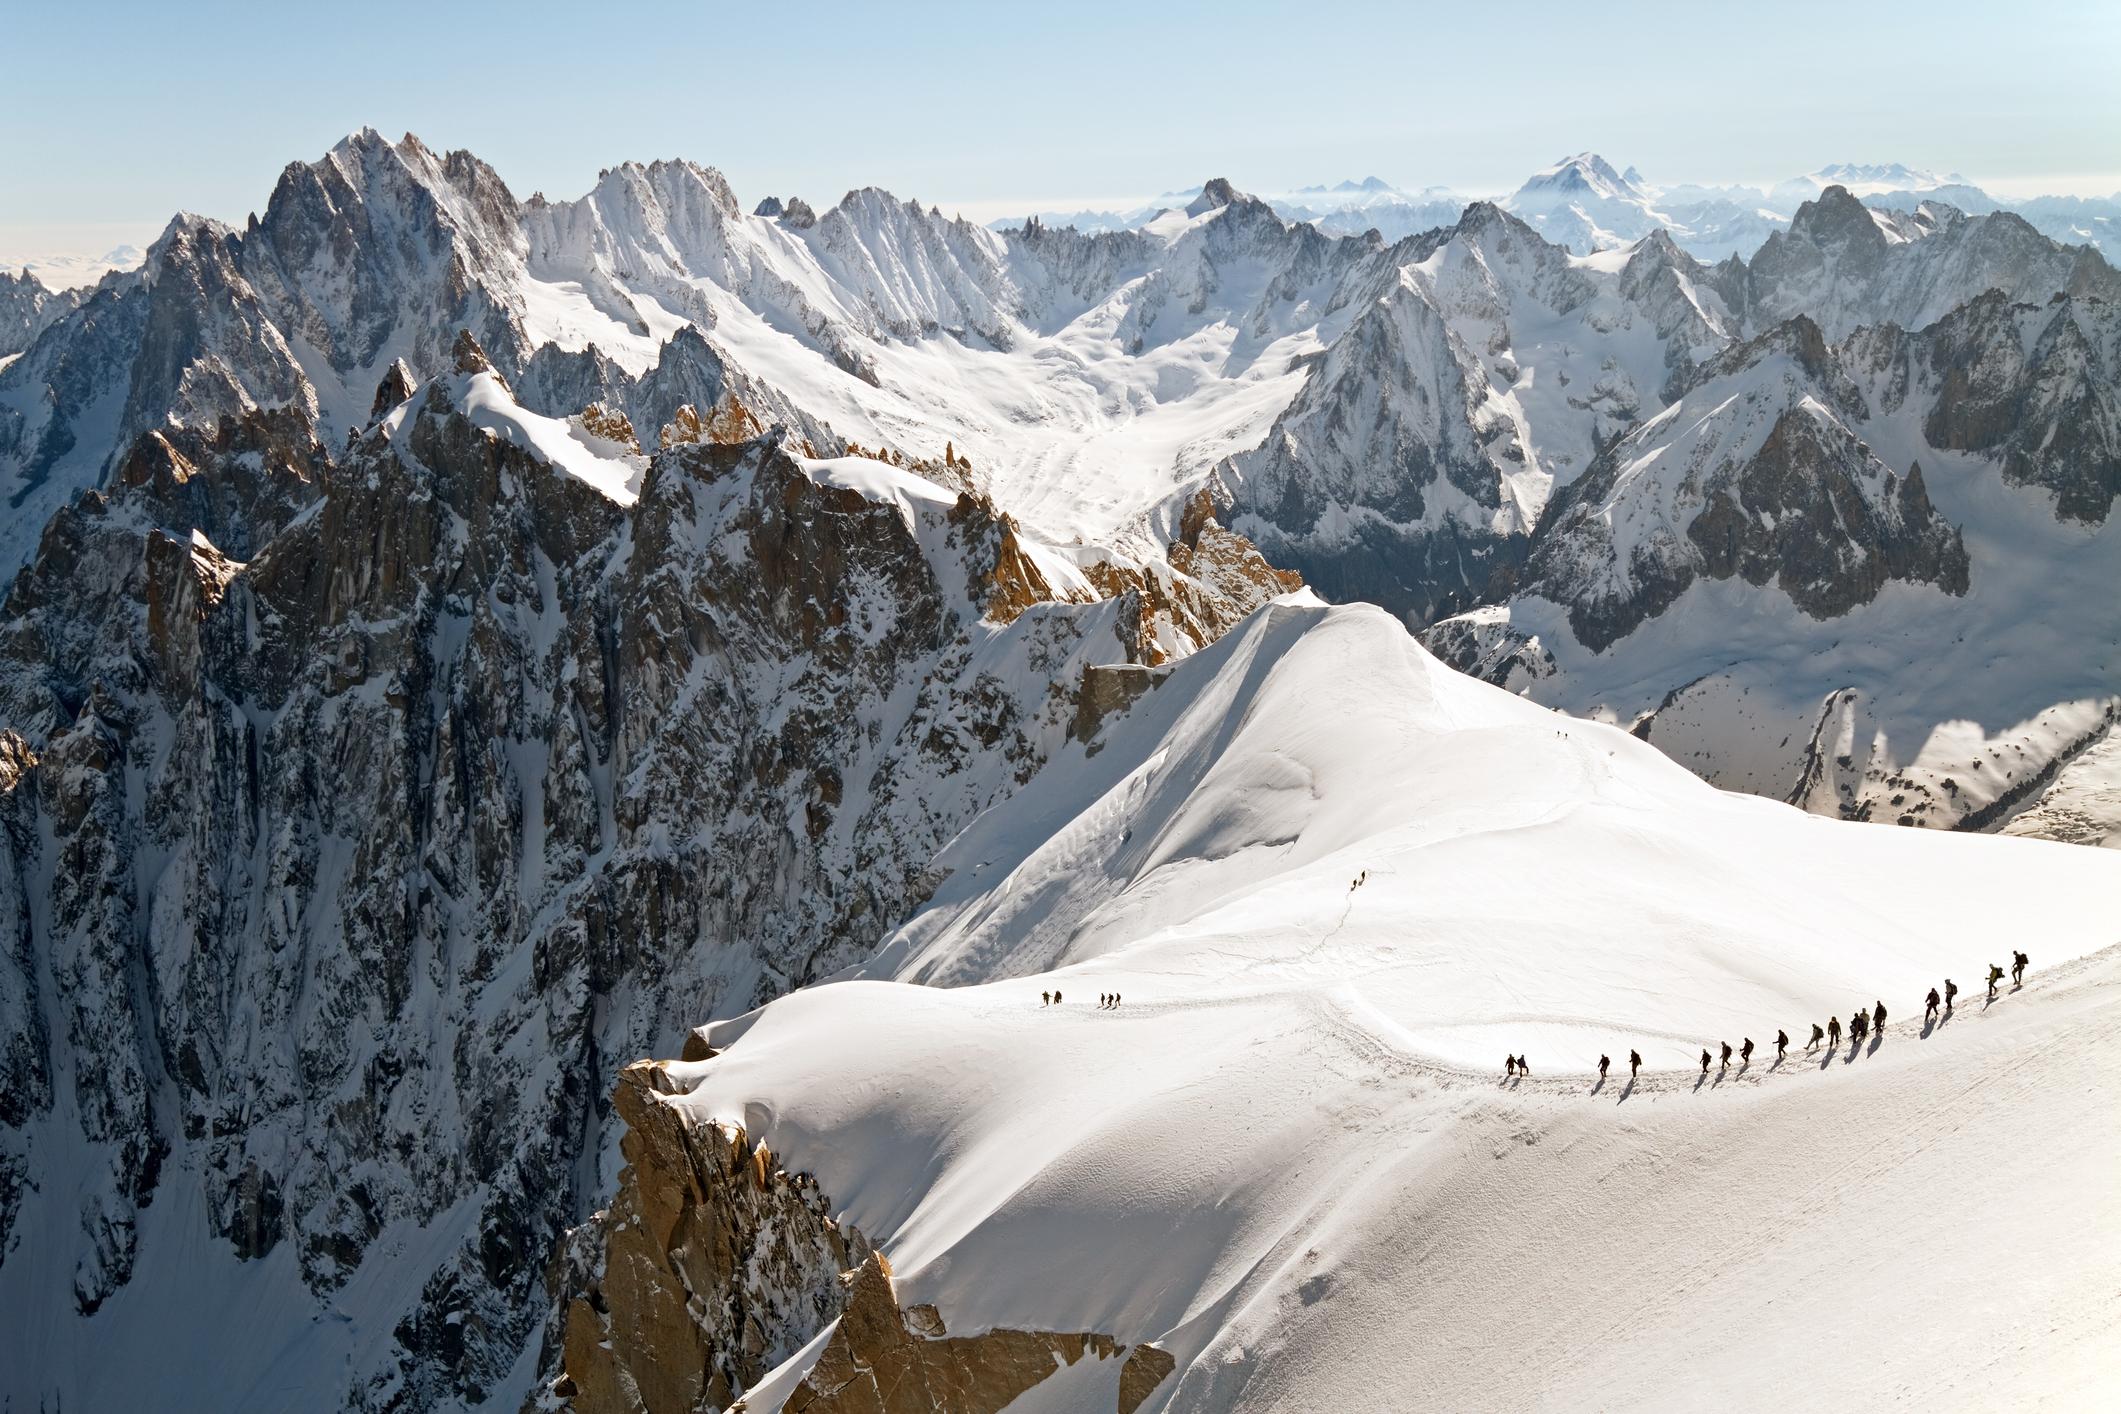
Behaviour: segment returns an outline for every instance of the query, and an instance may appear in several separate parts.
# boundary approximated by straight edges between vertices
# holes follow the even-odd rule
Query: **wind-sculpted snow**
[[[1857,828],[1711,789],[1623,731],[1560,717],[1445,670],[1377,610],[1276,605],[1201,654],[951,843],[937,895],[855,975],[703,1030],[714,1056],[658,1068],[688,1122],[737,1127],[817,1188],[890,1261],[900,1302],[931,1304],[948,1329],[1091,1330],[1169,1350],[1176,1367],[1144,1407],[1162,1410],[1598,1405],[1684,1408],[1738,1386],[1779,1405],[1816,1383],[1859,1401],[1931,1379],[1946,1406],[2085,1398],[2111,1376],[2113,1202],[2098,1179],[2121,1155],[2121,1131],[2083,1110],[2086,1065],[2103,1085],[2120,1016],[2111,908],[2121,856],[2049,844]],[[1894,1019],[1875,1045],[1808,1049],[1809,1024],[1884,999]],[[1915,1337],[1890,1343],[1818,1323],[1804,1293],[1828,1288]],[[1985,1007],[1976,978],[2014,942],[2037,960],[2027,986]],[[1703,1075],[1701,1047],[1751,1036],[1762,1052]],[[1950,1018],[1924,1024],[1920,998],[1949,974],[1963,987]],[[830,1325],[764,1387],[785,1391],[831,1341]],[[1111,1370],[1070,1407],[1108,1407]],[[1532,1077],[1505,1082],[1503,1054],[1526,1056]],[[2008,1289],[2007,1309],[1965,1297]]]

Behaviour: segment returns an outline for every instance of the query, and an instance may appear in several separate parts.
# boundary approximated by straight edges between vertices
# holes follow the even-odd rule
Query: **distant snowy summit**
[[[2043,196],[2012,202],[1990,195],[1956,172],[1940,173],[1896,163],[1837,162],[1764,188],[1743,185],[1653,184],[1634,165],[1620,169],[1596,152],[1585,151],[1559,159],[1506,194],[1468,194],[1440,186],[1401,188],[1377,176],[1254,193],[1287,220],[1308,222],[1331,235],[1359,235],[1374,229],[1387,240],[1454,225],[1469,204],[1483,195],[1577,255],[1619,248],[1661,229],[1689,254],[1711,261],[1758,251],[1771,233],[1786,229],[1799,207],[1837,185],[1877,209],[1912,211],[1925,202],[1947,205],[1972,216],[2013,210],[2050,239],[2073,245],[2105,246],[2121,228],[2121,193],[2102,198]],[[1040,224],[1091,232],[1140,228],[1166,209],[1183,209],[1198,193],[1192,189],[1170,192],[1137,208],[1038,212]],[[1020,226],[1024,217],[993,222],[996,229]]]

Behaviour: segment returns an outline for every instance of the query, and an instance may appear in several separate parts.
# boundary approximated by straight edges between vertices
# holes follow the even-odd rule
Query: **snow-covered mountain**
[[[604,1193],[602,1096],[614,1058],[669,1046],[693,1012],[733,1012],[856,959],[936,882],[927,861],[971,816],[1030,776],[1076,725],[1088,667],[1192,648],[1288,584],[1203,513],[1154,568],[1031,541],[987,501],[873,457],[808,458],[780,434],[730,446],[680,440],[647,458],[619,425],[531,413],[467,334],[447,374],[386,383],[374,418],[335,456],[289,411],[142,438],[112,486],[59,513],[10,593],[0,709],[7,766],[0,916],[12,920],[5,1004],[8,1126],[0,1158],[0,1305],[46,1356],[5,1375],[9,1400],[101,1405],[177,1380],[243,1405],[276,1368],[302,1406],[431,1407],[508,1387],[544,1313],[539,1283],[556,1238]],[[228,1309],[212,1292],[259,1312],[242,1347],[212,1336]]]
[[[0,269],[0,360],[11,360],[29,347],[39,333],[79,303],[79,296],[74,291],[53,291],[29,274],[14,275]]]
[[[239,227],[180,215],[137,269],[45,302],[25,348],[0,368],[0,1309],[38,1350],[0,1377],[17,1403],[150,1403],[173,1378],[230,1401],[409,1409],[515,1398],[588,1327],[569,1296],[613,1280],[609,1229],[589,1228],[554,1255],[614,1189],[620,1125],[604,1096],[616,1066],[673,1052],[686,1031],[865,962],[927,900],[939,901],[869,975],[973,980],[1050,965],[1019,950],[1067,937],[1107,907],[1128,929],[1203,918],[1211,899],[1133,915],[1117,874],[1054,884],[1056,859],[1126,848],[1174,829],[1174,859],[1264,861],[1302,834],[1309,752],[1295,709],[1352,693],[1428,714],[1340,722],[1348,739],[1487,761],[1519,822],[1570,811],[1575,727],[1489,688],[1457,682],[1410,642],[1410,627],[1450,660],[1542,704],[1604,715],[1702,774],[1823,812],[2100,839],[2119,821],[2110,509],[2117,494],[2114,271],[2095,252],[2069,250],[2006,214],[1876,213],[1836,188],[1801,208],[1752,260],[1692,257],[1666,226],[1612,249],[1574,253],[1494,202],[1400,239],[1336,235],[1217,180],[1135,226],[1095,234],[1029,220],[1007,231],[864,188],[821,212],[792,197],[745,205],[713,168],[628,163],[576,200],[522,199],[476,157],[364,132],[282,175],[263,212]],[[635,1142],[759,1174],[740,1224],[759,1255],[700,1347],[742,1351],[723,1393],[761,1376],[838,1308],[835,1264],[905,1234],[869,1218],[860,1237],[822,1226],[815,1192],[681,1125]],[[1782,810],[1721,800],[1602,728],[1585,739],[1628,753],[1610,787],[1689,835],[1727,810],[1772,820],[1761,859],[1810,868],[1809,825]],[[1131,791],[1178,759],[1155,744],[1169,713],[1203,703],[1168,749],[1207,767],[1274,681],[1261,735],[1226,761],[1244,789],[1165,802],[1134,844]],[[1977,841],[1974,874],[2026,865],[2061,953],[2084,943],[2071,899],[2109,882],[2093,853]],[[1015,922],[961,947],[917,940],[1012,853],[1049,848],[1035,891],[991,902]],[[1652,201],[1638,175],[1557,170],[1547,214],[1598,199]],[[1020,1318],[1051,1334],[1184,1344],[1103,1309],[1058,1324],[1047,1307]],[[1856,919],[1870,885],[1822,893],[1814,924]],[[1123,765],[1137,784],[1088,809],[1066,794]],[[1669,867],[1657,846],[1609,859],[1617,877]],[[651,1285],[669,1247],[624,1247]],[[631,1122],[651,1114],[648,1078],[621,1092]],[[1475,749],[1525,747],[1529,780]],[[234,1348],[212,1333],[237,1310],[255,1338]],[[1901,852],[1890,831],[1835,853]]]
[[[700,1030],[683,1057],[628,1068],[629,1167],[602,1229],[610,1261],[576,1288],[551,1389],[583,1414],[637,1408],[628,1391],[655,1387],[670,1408],[705,1407],[743,1389],[746,1409],[1142,1409],[1697,1407],[1720,1391],[1777,1407],[1822,1384],[1860,1403],[1952,1373],[1942,1403],[2083,1402],[2111,1379],[2113,1201],[2098,1178],[2121,1159],[2121,1130],[2085,1107],[2120,1072],[2113,917],[2121,855],[2016,841],[1859,829],[1710,789],[1622,730],[1567,720],[1446,671],[1377,610],[1276,604],[1207,650],[951,843],[937,896],[849,977]],[[2025,939],[2041,971],[1987,1008],[1972,981],[2003,939]],[[1809,1026],[1882,998],[1893,1019],[1874,1043],[1808,1048]],[[1886,1342],[1817,1325],[1820,1289],[1915,1337]],[[843,1286],[781,1255],[829,1247],[862,1270]],[[1950,974],[1963,989],[1948,1021],[1923,1023],[1920,998]],[[739,1291],[756,1324],[739,1334],[701,1289]],[[1710,1073],[1701,1048],[1751,1037],[1761,1051]],[[1530,1075],[1506,1081],[1502,1055],[1526,1057]]]
[[[1993,290],[1914,335],[1890,323],[1858,330],[1837,348],[1803,315],[1706,366],[1678,401],[1606,450],[1593,470],[1556,496],[1509,600],[1436,625],[1428,641],[1459,665],[1563,708],[1621,721],[1716,782],[1859,818],[1994,829],[2054,793],[2046,832],[2092,841],[2117,837],[2096,776],[2069,785],[2078,760],[2097,760],[2121,714],[2121,618],[2102,605],[2098,588],[2121,570],[2111,510],[2121,486],[2119,311],[2109,297],[2060,295],[2024,303]]]

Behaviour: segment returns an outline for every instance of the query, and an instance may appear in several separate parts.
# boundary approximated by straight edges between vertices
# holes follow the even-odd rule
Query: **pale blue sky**
[[[233,4],[0,0],[6,83],[0,85],[0,251],[39,240],[84,248],[122,229],[151,233],[180,206],[236,221],[263,204],[285,162],[313,158],[361,124],[479,153],[521,194],[580,195],[602,167],[632,157],[686,156],[722,167],[744,200],[798,192],[823,206],[852,185],[873,184],[973,214],[1144,196],[1220,174],[1260,191],[1374,173],[1396,183],[1499,192],[1564,153],[1591,147],[1658,180],[1769,181],[1844,159],[1955,169],[2010,193],[2111,191],[2121,184],[2121,3],[1657,3],[1588,5],[1448,3],[996,4]]]

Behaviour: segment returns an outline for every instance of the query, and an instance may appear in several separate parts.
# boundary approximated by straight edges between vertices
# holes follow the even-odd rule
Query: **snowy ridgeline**
[[[1065,759],[953,843],[939,896],[855,974],[702,1032],[721,1055],[662,1068],[684,1114],[742,1127],[890,1257],[903,1303],[934,1302],[949,1329],[1089,1330],[1168,1349],[1177,1365],[1147,1408],[1698,1408],[1713,1397],[1767,1408],[1825,1389],[1846,1400],[1922,1395],[1947,1410],[2026,1404],[2089,1408],[2114,1379],[2121,1128],[2100,1098],[2121,1082],[2120,857],[2047,844],[1851,827],[1708,788],[1626,733],[1561,718],[1446,672],[1376,612],[1279,606],[1180,667],[1077,762]],[[1808,1027],[1883,999],[1893,1014],[1882,1039],[1814,1050]],[[1109,1408],[1118,1362],[1072,1370],[1054,1408]],[[2036,960],[2027,985],[1986,1002],[1980,980],[2019,946]],[[1702,1047],[1761,1041],[1752,1063],[1698,1072]],[[1962,986],[1952,1014],[1928,1023],[1920,999],[1949,974]],[[825,1343],[816,1341],[766,1384],[785,1392]],[[1505,1052],[1527,1056],[1533,1079],[1505,1081]]]
[[[617,1183],[616,1067],[844,968],[849,977],[725,1025],[686,1113],[737,1121],[807,1169],[959,1333],[1003,1324],[1161,1344],[1179,1359],[1156,1408],[1529,1404],[1502,1371],[1581,1371],[1591,1404],[1643,1403],[1592,1327],[1526,1364],[1480,1273],[1536,1287],[1548,1231],[1572,1280],[1612,1282],[1646,1245],[1662,1253],[1658,1331],[1734,1382],[1766,1359],[1794,1306],[1728,1340],[1672,1297],[1770,1268],[1823,1282],[1833,1255],[1933,1198],[1971,1205],[2027,1172],[2050,1202],[2113,1159],[2112,1133],[2023,1100],[2046,1070],[1958,1099],[1966,1072],[2053,1036],[2079,1047],[2112,1029],[2104,963],[2050,985],[2046,968],[2110,944],[2116,853],[1835,825],[1706,787],[1696,775],[1831,814],[2108,840],[2116,828],[2115,275],[2010,216],[1874,212],[1843,184],[1812,192],[1750,260],[1704,266],[1664,233],[1581,254],[1492,203],[1397,242],[1332,238],[1220,183],[1134,231],[988,231],[877,192],[750,215],[711,168],[623,165],[577,202],[518,201],[478,159],[364,133],[286,174],[254,228],[179,219],[137,270],[74,301],[17,301],[33,342],[0,360],[0,468],[9,632],[1,646],[0,1000],[0,1310],[43,1358],[0,1366],[0,1403],[149,1406],[178,1386],[235,1407],[511,1407],[539,1378],[549,1259]],[[1799,1028],[1882,998],[1903,1021],[1856,1066],[1672,1086],[1702,1044]],[[2026,1320],[2079,1332],[2056,1312],[2099,1247],[2022,1224],[1962,1260],[2008,1284],[2050,1256]],[[1966,989],[2016,941],[2040,962],[2034,989],[1916,1043],[1903,1020],[1947,973]],[[1909,1168],[1837,1157],[1875,1196],[1841,1209],[1803,1161],[1892,1116]],[[1652,1072],[1609,1113],[1575,1110],[1590,1063],[1638,1047]],[[1662,1183],[1710,1212],[1668,1231],[1615,1213]],[[2089,1367],[2075,1335],[2035,1390],[2067,1400]],[[1969,1405],[2025,1371],[2008,1357],[1966,1375]],[[1348,1342],[1382,1328],[1450,1331],[1441,1346]],[[1971,1343],[1949,1310],[1914,1305],[1905,1323]],[[1496,1095],[1502,1055],[1528,1055],[1538,1078]],[[1316,587],[1302,597],[1235,530]]]

